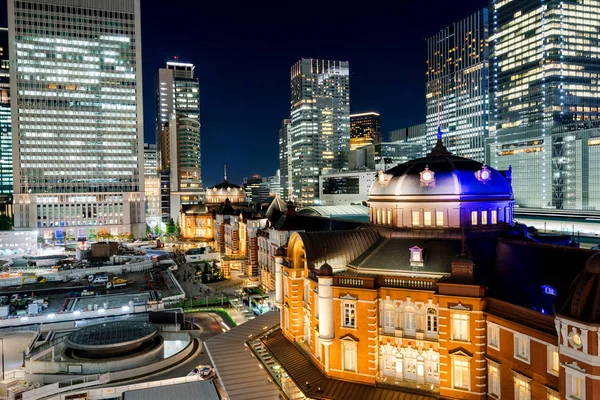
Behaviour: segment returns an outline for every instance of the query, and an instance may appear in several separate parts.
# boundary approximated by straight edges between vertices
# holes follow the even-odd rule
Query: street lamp
[[[4,381],[5,370],[4,363],[4,353],[3,338],[0,338],[1,344],[1,348],[2,354],[1,354],[2,372],[2,380]]]

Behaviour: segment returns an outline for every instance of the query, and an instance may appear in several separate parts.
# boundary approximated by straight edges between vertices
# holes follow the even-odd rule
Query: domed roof
[[[333,268],[326,262],[320,267],[319,272],[319,276],[333,276]]]
[[[213,190],[224,189],[226,190],[230,188],[233,189],[241,189],[241,187],[226,180],[225,178],[221,183],[217,184],[210,188],[211,189]]]
[[[584,270],[577,277],[572,284],[565,301],[559,308],[559,314],[594,324],[600,323],[600,253],[596,253],[587,260]]]
[[[505,197],[512,198],[512,188],[509,180],[503,173],[474,160],[451,155],[444,147],[439,144],[427,157],[416,159],[399,165],[381,174],[372,186],[369,195],[374,196],[387,196],[410,195],[414,196],[445,195],[458,196],[462,198],[475,197]]]

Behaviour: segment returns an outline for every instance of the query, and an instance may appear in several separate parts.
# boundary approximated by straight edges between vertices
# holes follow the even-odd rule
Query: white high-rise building
[[[140,0],[8,0],[8,13],[11,68],[11,103],[13,134],[14,198],[15,228],[38,228],[46,239],[63,237],[77,239],[93,236],[103,227],[113,234],[131,232],[137,237],[145,236],[143,157],[143,133]]]
[[[291,123],[289,127],[291,142],[291,171],[288,171],[288,176],[292,183],[294,200],[303,206],[318,203],[319,191],[319,175],[348,169],[348,154],[350,147],[349,65],[347,61],[337,61],[310,59],[301,59],[291,69]]]
[[[165,222],[172,218],[175,222],[178,218],[182,204],[196,204],[205,197],[202,188],[201,171],[199,97],[199,82],[194,76],[195,67],[192,63],[173,62],[167,62],[166,68],[160,68],[156,75],[156,136],[158,163],[163,179],[167,180],[168,193],[163,193],[164,197],[161,207],[161,213]]]

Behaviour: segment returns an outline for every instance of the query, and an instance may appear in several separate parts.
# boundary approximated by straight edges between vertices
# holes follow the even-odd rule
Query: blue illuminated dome
[[[436,145],[426,157],[413,160],[399,165],[385,172],[380,170],[369,194],[369,219],[372,224],[414,229],[479,228],[513,223],[514,198],[511,183],[511,170],[500,172],[477,161],[452,155],[441,143],[441,131]]]
[[[416,159],[399,165],[380,175],[371,188],[369,196],[450,196],[456,199],[463,199],[468,200],[473,197],[490,197],[498,199],[513,199],[513,193],[510,181],[510,171],[501,172],[474,160],[451,155],[438,139],[438,144],[427,157]]]

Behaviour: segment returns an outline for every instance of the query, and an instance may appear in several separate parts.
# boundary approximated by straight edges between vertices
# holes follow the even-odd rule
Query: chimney
[[[286,205],[287,206],[286,215],[287,216],[295,216],[296,214],[296,206],[290,201],[288,201]]]
[[[473,261],[471,257],[463,254],[457,256],[452,260],[451,264],[452,278],[459,278],[462,280],[473,280],[473,273],[474,265]]]

